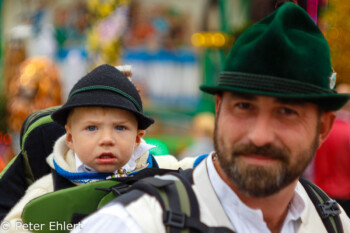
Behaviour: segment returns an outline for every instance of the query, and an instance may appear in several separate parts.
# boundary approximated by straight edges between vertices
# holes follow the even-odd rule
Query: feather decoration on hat
[[[120,66],[116,66],[115,68],[119,70],[121,72],[131,81],[132,81],[132,77],[131,79],[132,76],[131,65],[122,65]]]

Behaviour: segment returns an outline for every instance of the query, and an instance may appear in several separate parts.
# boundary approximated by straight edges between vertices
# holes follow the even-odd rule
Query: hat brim
[[[335,92],[334,93],[310,94],[300,94],[271,92],[233,87],[231,86],[224,86],[216,85],[218,86],[207,85],[203,85],[199,87],[201,91],[211,94],[215,94],[220,93],[224,91],[228,91],[242,93],[258,95],[269,96],[277,98],[288,99],[292,99],[299,100],[316,104],[320,106],[327,111],[334,111],[338,110],[344,106],[350,98],[350,94],[339,94]]]
[[[103,90],[94,90],[96,91],[83,92],[78,95],[75,95],[60,108],[57,111],[53,112],[51,116],[54,121],[65,126],[69,112],[74,108],[81,107],[106,107],[117,108],[132,112],[136,116],[138,123],[138,129],[145,129],[155,122],[153,119],[142,114],[138,110],[132,102],[126,98],[121,98],[113,92],[107,92]]]

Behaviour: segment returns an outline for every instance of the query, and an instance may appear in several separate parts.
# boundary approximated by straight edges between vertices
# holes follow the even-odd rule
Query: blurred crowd
[[[134,66],[134,82],[139,88],[146,107],[157,102],[167,105],[171,101],[178,107],[184,105],[193,105],[198,97],[199,74],[197,61],[192,52],[177,57],[176,53],[180,50],[190,48],[190,36],[192,28],[185,21],[191,19],[187,13],[170,4],[161,4],[151,5],[146,9],[142,1],[94,1],[90,0],[61,3],[52,3],[48,1],[28,2],[21,6],[21,1],[6,2],[5,5],[15,7],[20,16],[16,18],[6,13],[6,18],[11,18],[17,22],[5,23],[11,26],[3,40],[5,45],[3,55],[3,90],[0,101],[0,113],[4,116],[0,122],[0,171],[20,150],[20,132],[23,121],[29,114],[48,107],[59,105],[65,101],[74,83],[91,69],[102,63],[117,65],[128,62]],[[160,88],[164,82],[168,82],[174,75],[178,77],[175,81],[171,91]],[[192,142],[192,135],[183,145],[172,152],[177,153]],[[145,53],[148,57],[146,65],[146,73],[141,60],[145,60]],[[158,73],[152,70],[161,66]],[[164,78],[163,72],[170,74]],[[187,120],[187,125],[191,125],[191,120]],[[188,59],[183,64],[182,58]]]

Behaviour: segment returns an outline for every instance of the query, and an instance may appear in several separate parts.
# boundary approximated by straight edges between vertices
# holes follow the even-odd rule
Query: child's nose
[[[106,130],[108,129],[101,131],[101,139],[100,141],[101,145],[113,145],[115,142],[115,137],[113,135],[113,131],[111,130]]]

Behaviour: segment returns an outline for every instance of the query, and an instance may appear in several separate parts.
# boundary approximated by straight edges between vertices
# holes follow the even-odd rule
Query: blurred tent
[[[322,28],[330,46],[332,61],[334,70],[337,74],[337,83],[346,83],[350,84],[350,79],[349,75],[350,69],[350,60],[348,59],[350,55],[350,30],[349,23],[350,5],[348,1],[334,0],[325,0],[323,5],[323,9],[320,13],[319,22],[320,27]]]

